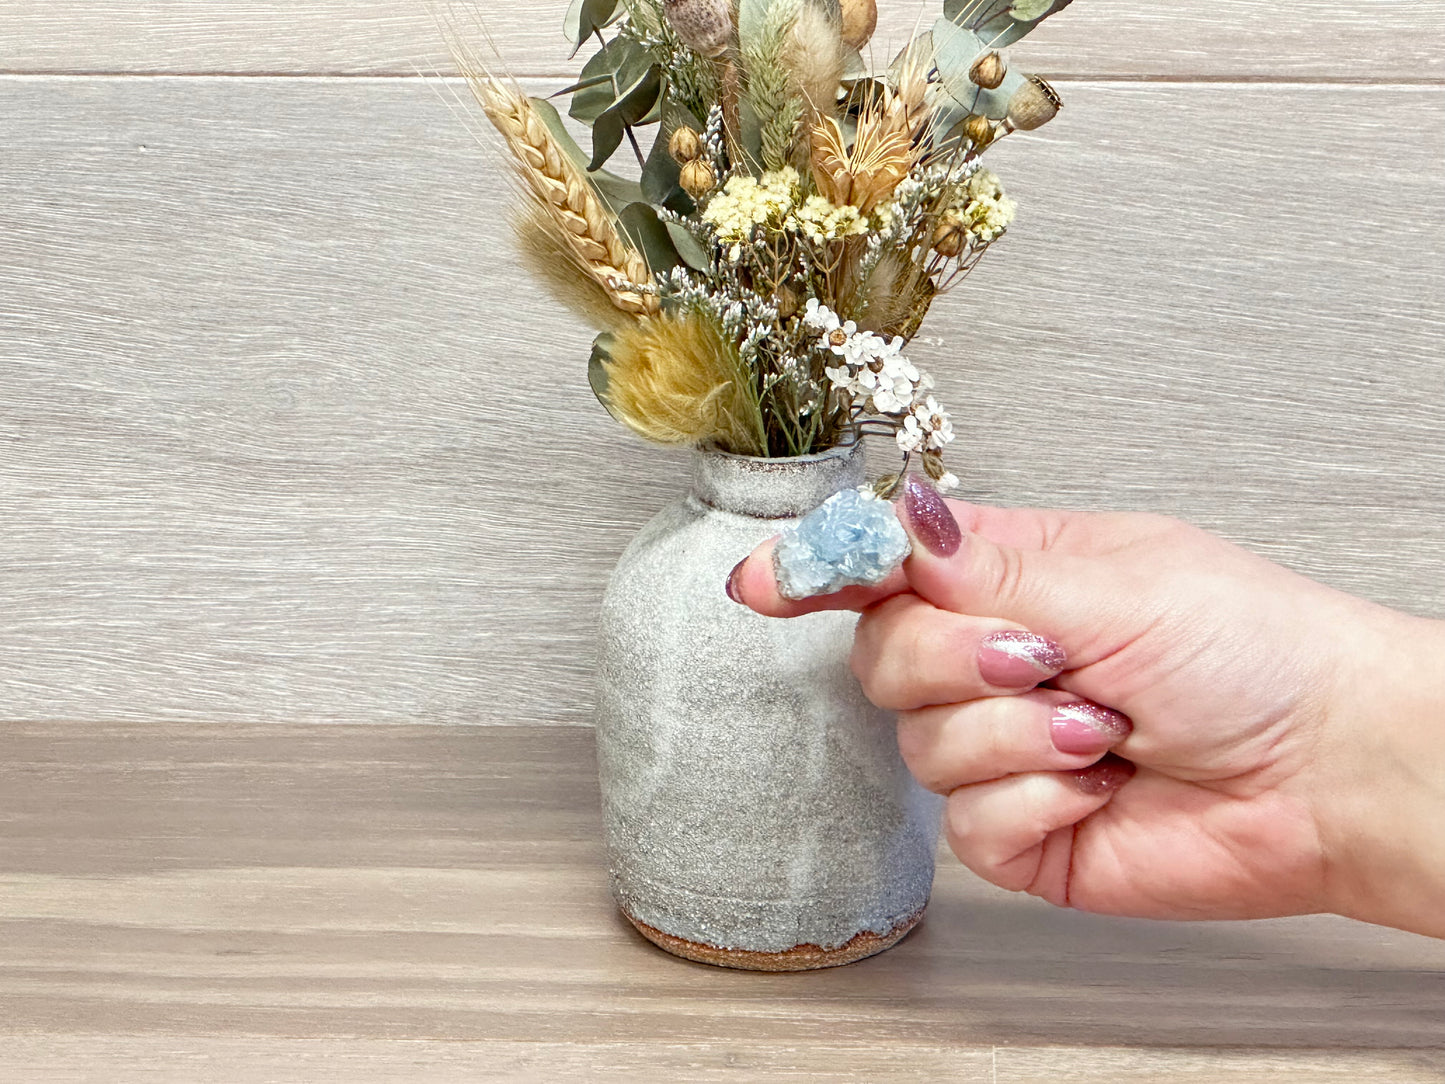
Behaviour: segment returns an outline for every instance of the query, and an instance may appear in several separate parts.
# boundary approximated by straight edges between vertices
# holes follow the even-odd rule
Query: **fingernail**
[[[727,578],[725,588],[728,597],[736,603],[742,604],[743,602],[737,586],[737,580],[741,571],[748,559],[744,557],[730,572]]]
[[[1136,771],[1135,765],[1131,762],[1110,754],[1098,762],[1084,769],[1063,773],[1072,778],[1078,789],[1083,793],[1090,796],[1101,796],[1115,790],[1132,778]]]
[[[1058,674],[1065,666],[1067,656],[1058,644],[1044,637],[1021,631],[1000,631],[984,637],[980,643],[978,654],[978,668],[981,677],[991,685],[1008,688],[1019,688],[1031,686]]]
[[[905,482],[903,503],[906,517],[915,537],[933,555],[946,557],[955,554],[960,548],[962,536],[958,523],[943,499],[934,488],[911,476]]]
[[[1057,706],[1051,721],[1051,736],[1053,744],[1058,751],[1070,754],[1098,754],[1107,750],[1132,732],[1132,724],[1128,717],[1120,713],[1090,702],[1076,702]]]

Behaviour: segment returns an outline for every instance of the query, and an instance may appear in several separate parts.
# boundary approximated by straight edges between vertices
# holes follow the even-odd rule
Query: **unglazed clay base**
[[[736,969],[776,972],[813,970],[848,964],[882,952],[899,942],[923,919],[924,909],[920,910],[883,935],[865,931],[837,948],[826,949],[814,944],[802,944],[781,952],[762,952],[722,948],[673,936],[637,920],[623,911],[624,915],[645,938],[669,953],[689,960]]]

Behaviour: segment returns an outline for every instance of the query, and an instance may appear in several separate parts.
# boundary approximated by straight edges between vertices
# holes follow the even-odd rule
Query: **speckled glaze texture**
[[[665,509],[638,535],[619,562],[604,600],[600,640],[597,734],[612,888],[622,910],[634,922],[682,942],[747,954],[776,954],[811,945],[824,950],[815,967],[857,956],[827,954],[868,933],[885,949],[923,908],[930,893],[941,800],[914,784],[900,760],[892,717],[868,703],[847,667],[855,614],[821,613],[787,621],[761,617],[728,599],[723,588],[729,570],[756,545],[839,489],[862,482],[862,452],[852,447],[794,460],[764,460],[700,452],[691,493]]]

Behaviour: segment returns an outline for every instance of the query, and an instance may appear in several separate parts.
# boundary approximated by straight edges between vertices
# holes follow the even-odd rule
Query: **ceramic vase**
[[[597,737],[611,887],[621,911],[646,938],[673,954],[709,963],[756,970],[802,970],[851,962],[893,946],[920,920],[930,894],[941,801],[915,784],[900,760],[893,717],[868,703],[848,666],[856,614],[831,611],[788,620],[761,617],[726,597],[727,573],[756,546],[842,488],[863,482],[862,448],[852,445],[805,457],[767,460],[712,452],[695,453],[692,491],[662,510],[638,535],[619,561],[604,599],[598,661]]]

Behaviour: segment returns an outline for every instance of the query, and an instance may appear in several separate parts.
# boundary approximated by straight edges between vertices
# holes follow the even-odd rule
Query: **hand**
[[[899,712],[899,744],[909,768],[927,786],[947,796],[946,830],[950,845],[967,867],[996,884],[1088,911],[1158,918],[1248,918],[1326,910],[1445,936],[1445,720],[1445,635],[1440,624],[1404,615],[1324,587],[1184,523],[1156,516],[997,509],[949,502],[913,481],[899,513],[914,540],[914,553],[885,584],[792,603],[778,595],[767,542],[734,572],[729,593],[762,614],[785,617],[828,607],[860,610],[852,667],[871,700]]]

